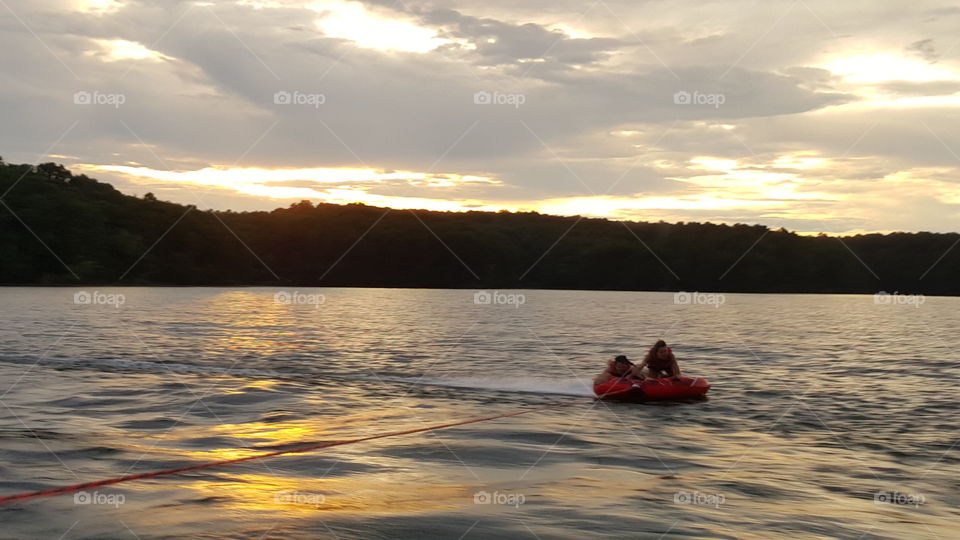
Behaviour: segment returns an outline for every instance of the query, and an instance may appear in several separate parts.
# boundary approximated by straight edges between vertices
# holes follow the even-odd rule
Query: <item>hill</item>
[[[38,166],[0,164],[0,224],[0,284],[204,285],[256,285],[487,288],[536,288],[753,292],[870,293],[881,291],[943,295],[960,295],[960,249],[952,249],[960,240],[960,234],[904,233],[811,237],[758,225],[696,223],[632,222],[511,212],[448,212],[393,210],[362,205],[313,204],[307,201],[268,212],[204,211],[146,196],[142,198],[125,195],[108,185],[49,162]]]

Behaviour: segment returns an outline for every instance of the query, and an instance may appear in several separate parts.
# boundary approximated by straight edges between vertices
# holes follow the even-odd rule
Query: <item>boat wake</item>
[[[383,379],[395,382],[455,388],[464,388],[508,392],[580,396],[594,396],[590,381],[573,378],[559,379],[549,379],[528,377],[492,378],[470,377],[424,377],[420,378],[398,377],[389,378],[385,377]]]

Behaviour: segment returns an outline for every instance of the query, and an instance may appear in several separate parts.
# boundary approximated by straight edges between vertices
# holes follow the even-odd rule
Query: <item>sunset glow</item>
[[[435,31],[401,20],[383,18],[368,10],[359,2],[342,2],[336,2],[315,4],[309,7],[321,16],[316,22],[317,26],[326,36],[347,39],[362,47],[387,50],[395,50],[424,53],[441,45],[447,41],[437,37]]]
[[[900,81],[923,82],[942,80],[958,80],[958,73],[942,66],[929,64],[917,59],[911,59],[889,53],[857,54],[856,55],[838,58],[827,63],[824,67],[834,73],[842,76],[845,81],[860,83],[875,83],[889,81]]]
[[[960,53],[945,17],[933,7],[895,16],[880,6],[855,10],[839,5],[806,5],[785,11],[763,4],[740,9],[697,6],[699,21],[648,3],[575,10],[556,5],[421,6],[341,0],[245,0],[175,3],[166,12],[123,0],[66,0],[63,18],[76,17],[75,35],[47,35],[58,27],[33,24],[54,11],[52,2],[10,5],[39,37],[16,62],[20,83],[4,87],[30,117],[29,141],[12,136],[2,156],[14,160],[33,160],[76,120],[76,127],[48,151],[51,157],[138,196],[150,190],[173,201],[193,204],[198,191],[213,209],[267,209],[301,200],[361,203],[395,208],[524,210],[625,219],[664,219],[754,223],[835,233],[890,229],[952,231],[960,217],[956,180],[960,173],[960,141],[954,119],[960,107]],[[914,205],[892,213],[890,204],[907,200]],[[89,105],[74,104],[73,95],[90,96]],[[875,18],[884,31],[865,31]]]
[[[127,59],[160,61],[161,60],[171,60],[170,57],[156,51],[151,50],[139,43],[120,39],[118,40],[94,40],[101,50],[106,52],[106,60],[111,61],[123,60]]]

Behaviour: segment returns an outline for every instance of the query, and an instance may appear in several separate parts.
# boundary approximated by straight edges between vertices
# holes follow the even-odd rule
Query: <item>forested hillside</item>
[[[891,292],[960,295],[960,249],[951,249],[960,239],[958,234],[906,233],[860,235],[849,237],[809,237],[756,225],[722,225],[706,223],[621,222],[526,213],[450,212],[391,210],[366,206],[301,203],[268,212],[213,212],[154,199],[124,195],[110,186],[51,163],[36,166],[0,164],[0,241],[0,284],[220,285],[268,285],[491,288],[544,288],[769,292]]]

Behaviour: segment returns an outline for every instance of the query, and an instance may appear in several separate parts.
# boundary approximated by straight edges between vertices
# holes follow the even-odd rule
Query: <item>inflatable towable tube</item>
[[[594,391],[598,399],[613,401],[638,402],[691,398],[705,395],[710,388],[709,384],[706,379],[690,377],[668,377],[656,379],[647,379],[640,381],[621,378],[594,385]]]

